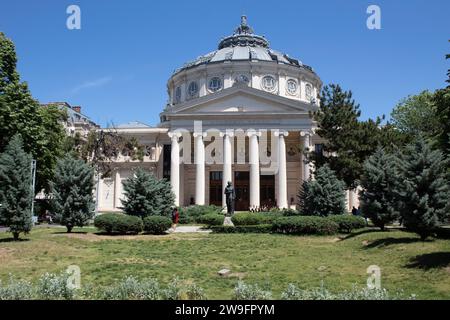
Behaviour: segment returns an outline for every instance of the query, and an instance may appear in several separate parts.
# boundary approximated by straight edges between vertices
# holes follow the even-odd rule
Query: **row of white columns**
[[[253,130],[248,132],[249,142],[250,185],[250,207],[260,207],[260,173],[259,146],[258,137],[262,134]],[[277,205],[280,208],[288,208],[287,183],[286,148],[285,139],[288,135],[288,131],[278,131],[274,134],[278,139],[278,146],[277,150],[278,162],[278,184]],[[207,133],[194,133],[194,140],[196,171],[195,204],[201,205],[205,205],[205,147],[203,139]],[[170,178],[171,184],[175,197],[175,205],[180,205],[180,149],[178,141],[182,133],[170,132],[169,136],[171,139],[171,173]],[[233,136],[233,132],[225,132],[220,134],[223,139],[223,164],[222,183],[223,191],[229,181],[232,181],[232,144],[231,139]],[[302,155],[302,161],[304,166],[303,170],[304,174],[303,179],[309,179],[309,164],[306,164]],[[304,148],[309,148],[310,144],[309,135],[304,135]],[[223,196],[222,206],[226,207],[226,198]]]

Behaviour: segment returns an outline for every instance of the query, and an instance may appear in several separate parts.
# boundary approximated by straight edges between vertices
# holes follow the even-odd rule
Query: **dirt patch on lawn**
[[[12,248],[0,248],[0,260],[6,259],[7,258],[12,255],[12,253],[16,250]]]

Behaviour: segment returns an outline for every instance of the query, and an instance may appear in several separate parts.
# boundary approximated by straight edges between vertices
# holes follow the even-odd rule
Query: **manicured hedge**
[[[178,209],[180,214],[179,221],[180,224],[195,223],[203,223],[199,221],[200,217],[205,215],[212,214],[222,214],[222,208],[214,205],[193,205],[181,208],[180,206]]]
[[[281,217],[281,213],[277,213],[271,212],[270,213],[264,212],[265,213],[259,212],[261,213],[255,212],[256,213],[250,212],[240,212],[242,213],[237,213],[233,215],[231,219],[232,221],[235,226],[242,225],[252,225],[269,224],[271,223],[278,218]]]
[[[274,221],[272,225],[272,231],[278,233],[288,234],[307,235],[309,234],[324,235],[336,234],[340,226],[335,222],[323,217],[311,216],[293,216],[291,217],[285,217],[279,218]]]
[[[196,222],[208,225],[209,226],[218,226],[223,225],[224,221],[224,215],[215,213],[211,213],[209,214],[208,214],[197,217]]]
[[[272,224],[261,224],[259,225],[251,225],[229,226],[212,226],[211,229],[214,233],[270,233],[272,228]]]
[[[331,215],[326,218],[328,219],[335,222],[339,225],[339,231],[342,232],[350,233],[352,230],[357,229],[364,228],[366,225],[364,218],[357,216],[346,214],[342,214],[344,215]]]
[[[171,226],[172,222],[170,218],[163,216],[149,216],[143,219],[144,229],[145,233],[156,234],[164,234]]]
[[[118,213],[107,213],[96,216],[94,222],[94,226],[100,230],[105,232],[109,234],[136,234],[140,233],[143,229],[143,223],[141,218],[134,216],[127,215]]]

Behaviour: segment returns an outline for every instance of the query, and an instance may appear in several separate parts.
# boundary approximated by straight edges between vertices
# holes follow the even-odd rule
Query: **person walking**
[[[178,208],[175,207],[172,212],[172,227],[173,233],[176,229],[177,225],[179,221],[179,213]]]

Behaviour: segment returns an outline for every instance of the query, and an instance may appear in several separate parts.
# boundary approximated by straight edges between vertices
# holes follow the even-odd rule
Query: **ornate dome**
[[[265,37],[254,34],[253,29],[248,25],[246,16],[241,16],[241,23],[234,32],[233,35],[223,38],[218,45],[218,50],[211,52],[185,64],[174,72],[175,74],[181,71],[200,65],[212,63],[218,63],[228,61],[243,61],[247,60],[256,61],[269,61],[294,66],[300,68],[304,68],[313,71],[311,67],[305,65],[299,60],[291,58],[286,54],[274,50],[269,47],[269,42]]]

